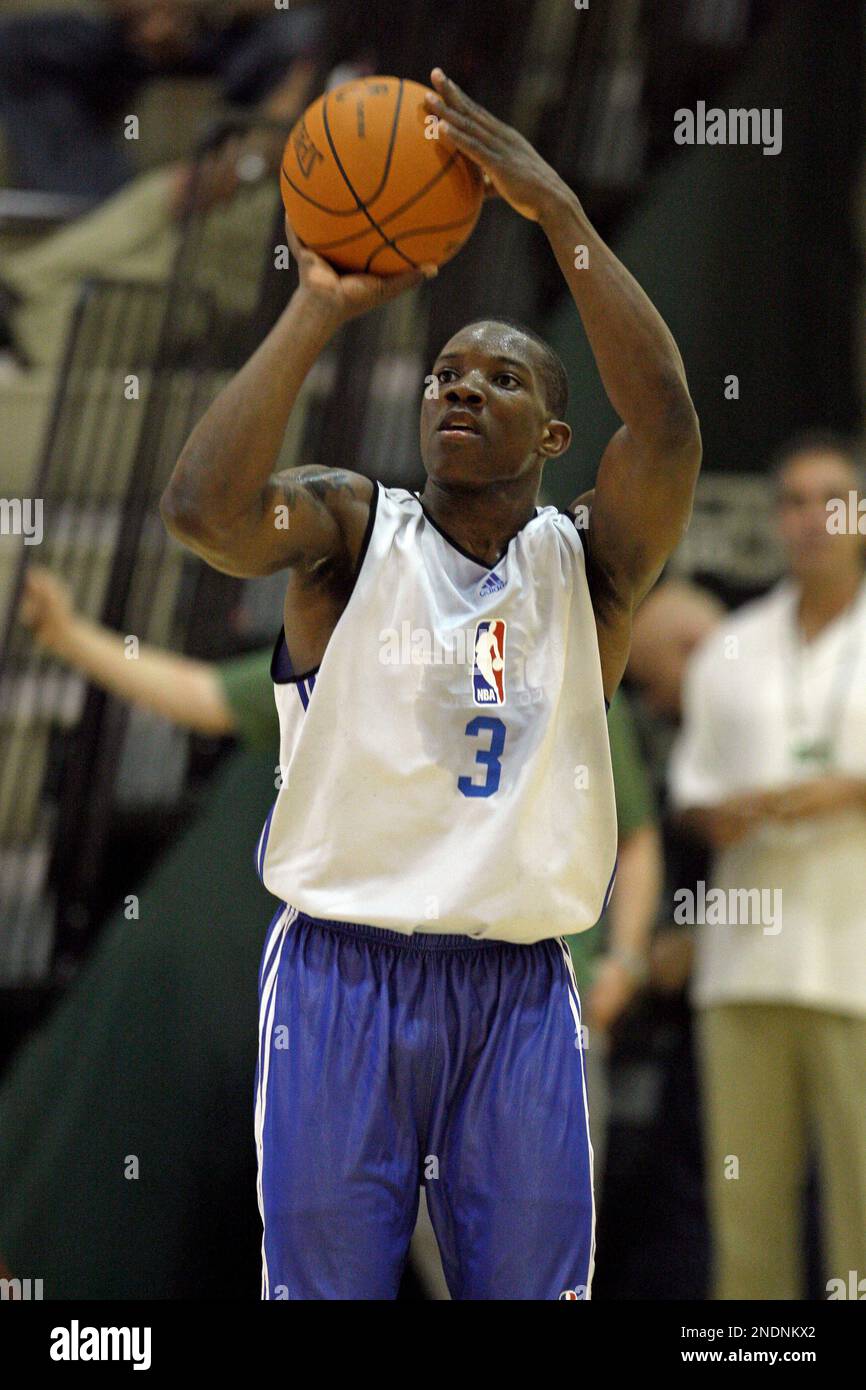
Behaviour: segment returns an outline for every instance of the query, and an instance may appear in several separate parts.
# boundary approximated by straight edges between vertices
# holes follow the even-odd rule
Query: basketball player
[[[568,514],[535,504],[543,469],[569,446],[565,370],[537,336],[494,319],[474,322],[455,333],[432,366],[439,397],[422,402],[419,445],[428,480],[421,494],[387,488],[341,466],[272,472],[301,383],[337,327],[423,278],[339,274],[286,230],[299,267],[299,285],[277,325],[192,431],[162,500],[168,530],[216,568],[241,577],[288,570],[284,624],[271,665],[281,725],[282,785],[257,847],[258,870],[280,903],[262,959],[256,1116],[265,1298],[388,1299],[396,1293],[423,1182],[451,1293],[457,1299],[589,1298],[593,1267],[594,1217],[579,1004],[562,935],[594,925],[605,903],[614,870],[616,827],[605,709],[625,669],[633,608],[652,585],[687,524],[702,449],[679,351],[657,311],[591,226],[576,196],[518,132],[497,120],[434,68],[428,109],[443,118],[440,137],[478,164],[492,190],[545,232],[575,300],[609,399],[622,422],[601,460],[585,542]],[[588,268],[575,269],[575,247],[588,247]],[[410,629],[410,660],[394,637]]]

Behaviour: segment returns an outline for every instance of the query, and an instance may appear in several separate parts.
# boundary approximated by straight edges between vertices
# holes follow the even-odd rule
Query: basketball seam
[[[373,204],[381,194],[387,183],[395,145],[397,128],[403,97],[403,80],[400,79],[387,152],[379,186],[371,197],[365,200],[365,208]],[[323,106],[323,120],[328,140],[339,169],[351,191],[358,201],[357,196],[347,177],[337,154],[335,145],[331,136],[329,124],[327,120],[327,94]]]
[[[359,210],[357,206],[346,210],[334,209],[317,201],[298,186],[287,173],[284,164],[281,168],[281,175],[302,200],[333,217],[348,217],[355,216]]]
[[[399,79],[398,94],[387,155],[380,184],[371,198],[366,201],[371,205],[380,195],[387,181],[396,133],[396,124],[402,102],[403,79]],[[353,216],[359,210],[359,206],[346,210],[337,210],[320,203],[293,182],[286,170],[285,164],[281,163],[281,174],[292,189],[303,199],[319,209],[335,217],[344,216]],[[323,96],[322,115],[327,137],[339,169],[349,190],[359,204],[357,195],[346,177],[336,153],[330,134],[327,118],[328,93]]]
[[[382,225],[404,212],[429,191],[455,164],[458,157],[455,152],[448,157],[447,163],[440,168],[426,184],[399,207],[382,218]],[[281,175],[292,189],[304,201],[333,217],[353,217],[359,212],[358,206],[345,210],[332,208],[315,200],[295,183],[282,165],[280,171]],[[381,187],[369,201],[367,207],[380,196],[382,191]],[[347,241],[358,235],[364,235],[368,229],[361,233],[351,234]]]
[[[357,208],[368,220],[372,228],[377,231],[384,244],[390,246],[393,251],[413,269],[418,269],[418,263],[403,253],[383,231],[381,227],[369,212],[366,204],[361,201],[350,180],[339,157],[331,132],[327,112],[327,95],[323,103],[322,114],[326,137],[339,172],[351,194],[356,200]],[[400,79],[397,99],[383,177],[383,182],[387,181],[396,135],[396,131],[403,94],[403,79]]]
[[[419,190],[408,199],[404,203],[381,219],[381,226],[385,226],[403,213],[429,192],[432,187],[452,168],[457,158],[457,154],[452,154],[445,165]],[[313,250],[325,250],[338,248],[352,243],[368,235],[370,231],[370,227],[365,227],[360,230],[331,242],[310,244]],[[352,210],[353,214],[357,212],[357,208]]]
[[[474,213],[455,222],[420,228],[414,228],[398,235],[399,241],[415,236],[431,233],[440,232],[463,226],[474,218],[477,219],[480,209]],[[369,270],[370,265],[377,255],[386,248],[383,244],[371,252],[365,264],[365,271]]]

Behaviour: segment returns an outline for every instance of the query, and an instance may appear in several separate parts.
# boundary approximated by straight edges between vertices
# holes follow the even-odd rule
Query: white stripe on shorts
[[[254,1129],[257,1155],[257,1197],[263,1229],[262,1244],[262,1299],[268,1299],[270,1291],[269,1276],[265,1251],[265,1221],[263,1195],[263,1140],[271,1047],[269,1042],[273,1021],[279,968],[283,945],[288,931],[298,915],[298,910],[287,905],[274,927],[264,952],[259,1020],[258,1055],[258,1082],[256,1094]]]
[[[579,996],[572,958],[568,945],[564,938],[555,938],[562,952],[566,969],[566,980],[570,1006],[580,1044],[579,1052],[582,1089],[588,1149],[592,1202],[591,1239],[589,1265],[586,1282],[586,1298],[591,1300],[591,1286],[594,1273],[596,1241],[596,1220],[594,1174],[594,1157],[590,1135],[589,1122],[589,1111],[583,1050],[584,1035],[580,1015]]]

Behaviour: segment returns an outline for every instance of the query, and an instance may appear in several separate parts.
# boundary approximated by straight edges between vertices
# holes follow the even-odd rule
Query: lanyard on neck
[[[848,608],[848,623],[845,643],[835,666],[829,691],[814,736],[805,735],[807,724],[803,691],[803,642],[799,630],[796,601],[791,616],[791,626],[787,635],[787,656],[784,662],[786,677],[786,720],[790,753],[797,765],[822,771],[834,765],[843,713],[848,702],[859,657],[862,640],[860,614],[866,600],[866,582],[861,582],[860,588]]]

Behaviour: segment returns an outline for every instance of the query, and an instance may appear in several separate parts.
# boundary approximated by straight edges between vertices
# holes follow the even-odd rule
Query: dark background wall
[[[614,248],[659,308],[677,338],[701,420],[707,470],[759,470],[770,452],[795,430],[819,424],[852,431],[861,417],[856,364],[859,268],[855,240],[854,193],[863,153],[862,11],[853,3],[822,5],[803,0],[788,5],[755,44],[737,78],[716,100],[720,107],[782,107],[784,144],[778,156],[764,155],[759,147],[707,146],[684,150],[671,143],[671,162],[653,177],[646,194],[613,238]],[[566,363],[573,392],[569,418],[576,441],[559,475],[549,470],[545,488],[560,506],[592,483],[601,453],[618,423],[608,405],[571,299],[564,296],[545,329]],[[724,380],[731,372],[739,377],[740,400],[725,400]]]

